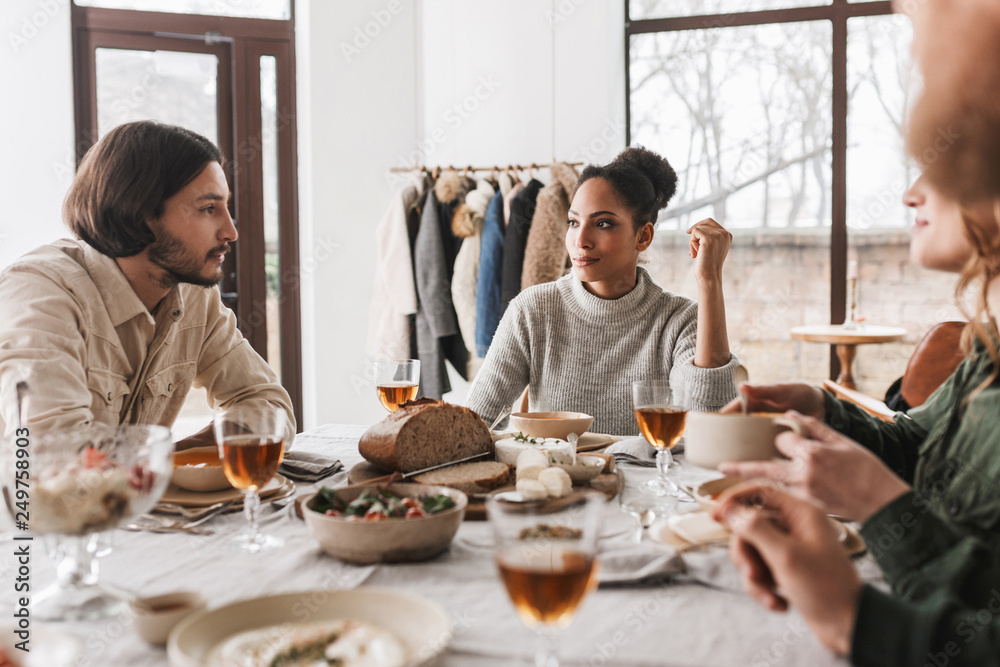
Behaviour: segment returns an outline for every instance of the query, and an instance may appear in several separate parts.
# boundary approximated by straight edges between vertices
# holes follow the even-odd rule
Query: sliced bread
[[[469,494],[478,494],[487,493],[509,483],[511,478],[511,469],[508,465],[494,461],[482,461],[458,464],[418,475],[412,479],[416,482],[422,484],[437,485],[451,487]]]
[[[410,472],[458,460],[493,450],[493,442],[487,427],[479,415],[467,408],[429,399],[422,399],[407,404],[367,430],[360,439],[359,452],[364,458],[379,468],[389,471]]]

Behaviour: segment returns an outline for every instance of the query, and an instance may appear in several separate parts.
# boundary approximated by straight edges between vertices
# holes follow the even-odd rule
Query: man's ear
[[[646,222],[639,230],[636,238],[637,250],[641,252],[646,250],[652,242],[654,235],[655,228],[652,222]]]

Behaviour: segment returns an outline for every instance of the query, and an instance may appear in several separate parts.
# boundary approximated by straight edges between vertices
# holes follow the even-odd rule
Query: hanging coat
[[[501,286],[504,244],[503,197],[502,193],[497,193],[488,206],[483,225],[476,297],[477,304],[476,309],[475,353],[480,359],[485,357],[499,323],[501,312]]]
[[[530,227],[536,205],[536,198],[544,184],[533,178],[522,191],[511,201],[511,216],[505,235],[501,293],[501,318],[509,303],[520,291],[525,248]]]
[[[375,274],[370,311],[369,332],[366,351],[370,357],[378,359],[404,359],[410,356],[411,336],[409,317],[417,312],[417,297],[412,260],[410,240],[407,229],[407,214],[409,209],[423,194],[423,178],[418,176],[405,185],[401,191],[394,196],[375,232],[376,253]]]
[[[448,359],[462,376],[466,377],[468,354],[461,337],[451,296],[451,282],[455,259],[463,240],[452,233],[451,224],[455,207],[460,203],[461,179],[453,172],[445,172],[427,195],[415,244],[414,258],[419,306],[416,320],[418,357],[421,361],[420,386],[419,395],[439,399],[452,389],[444,362]]]
[[[556,280],[566,274],[568,257],[565,241],[570,200],[575,190],[578,175],[573,168],[563,163],[554,163],[551,167],[552,182],[542,188],[538,195],[526,245],[521,281],[521,289]]]
[[[452,281],[452,297],[457,316],[459,327],[466,347],[470,352],[476,350],[475,339],[477,295],[477,285],[481,253],[481,242],[484,218],[487,207],[494,196],[494,191],[491,185],[483,179],[477,183],[477,188],[466,195],[465,202],[456,209],[452,227],[454,233],[463,237],[463,243],[456,259]]]

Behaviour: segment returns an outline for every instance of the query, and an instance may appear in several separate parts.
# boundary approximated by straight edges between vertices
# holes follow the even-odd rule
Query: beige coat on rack
[[[417,297],[407,223],[407,212],[412,204],[424,196],[424,179],[421,173],[415,172],[400,192],[394,196],[375,233],[376,257],[374,282],[371,302],[369,332],[366,351],[371,358],[405,359],[410,357],[410,328],[408,316],[417,312]]]
[[[476,309],[481,237],[485,213],[489,203],[495,193],[491,185],[486,180],[478,180],[476,189],[468,193],[463,204],[457,208],[454,215],[452,228],[455,233],[465,237],[455,261],[452,283],[452,299],[463,339],[468,350],[475,351]],[[472,379],[481,361],[470,351],[469,370],[468,378]]]
[[[527,241],[521,280],[521,289],[557,280],[567,272],[567,254],[565,240],[569,207],[579,175],[573,168],[563,163],[554,163],[550,168],[552,179],[539,193]]]

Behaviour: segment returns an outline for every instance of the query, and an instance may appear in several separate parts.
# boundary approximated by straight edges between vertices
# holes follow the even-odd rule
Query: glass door
[[[240,237],[226,261],[221,289],[224,303],[236,312],[239,327],[257,352],[274,368],[294,402],[297,419],[301,420],[301,388],[298,283],[298,241],[295,184],[294,68],[291,21],[180,15],[74,6],[75,86],[78,160],[107,130],[127,121],[151,119],[190,128],[215,142],[226,159],[226,170],[232,192],[231,212],[238,223]],[[193,395],[183,416],[204,417],[204,396]]]

